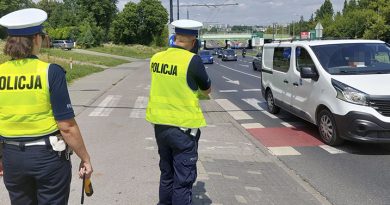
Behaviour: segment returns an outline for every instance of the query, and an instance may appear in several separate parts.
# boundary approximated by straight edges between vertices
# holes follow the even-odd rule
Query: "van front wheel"
[[[337,131],[336,124],[333,115],[329,110],[325,109],[324,109],[319,113],[318,118],[318,123],[317,123],[321,139],[327,144],[333,146],[339,145],[343,143],[344,140],[338,136]]]
[[[268,110],[270,113],[275,114],[279,113],[280,109],[276,104],[275,106],[274,98],[271,90],[268,90],[266,94],[266,98]]]

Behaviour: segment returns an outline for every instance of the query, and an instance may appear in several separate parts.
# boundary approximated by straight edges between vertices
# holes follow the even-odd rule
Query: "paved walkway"
[[[158,184],[159,176],[157,147],[151,125],[144,120],[144,113],[150,86],[149,84],[148,61],[139,61],[122,65],[85,77],[74,82],[69,89],[73,105],[76,112],[78,121],[91,156],[95,171],[92,180],[95,191],[94,196],[87,198],[85,204],[102,205],[113,204],[130,205],[147,205],[156,204],[158,199]],[[289,169],[275,157],[268,154],[265,147],[257,142],[213,100],[201,101],[209,126],[203,129],[199,147],[198,178],[194,186],[194,205],[211,205],[264,204],[289,205],[294,204],[305,205],[330,204],[321,195]],[[76,175],[79,159],[73,155],[73,177],[69,204],[79,204],[81,183]],[[4,186],[0,186],[0,198],[1,204],[9,204],[7,193]]]

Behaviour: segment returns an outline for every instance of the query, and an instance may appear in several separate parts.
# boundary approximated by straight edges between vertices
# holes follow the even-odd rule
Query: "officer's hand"
[[[0,159],[0,176],[3,176],[3,166],[2,159]]]
[[[82,178],[83,178],[84,173],[86,177],[86,178],[90,178],[92,174],[93,170],[92,166],[90,162],[85,162],[81,161],[80,163],[79,172],[79,177]]]

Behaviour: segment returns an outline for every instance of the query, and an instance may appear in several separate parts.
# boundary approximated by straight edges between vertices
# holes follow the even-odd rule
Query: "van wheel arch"
[[[316,116],[316,124],[318,128],[319,133],[322,140],[323,141],[327,144],[333,146],[341,145],[344,141],[340,136],[338,132],[337,126],[333,116],[333,114],[325,105],[321,105],[317,107]]]
[[[280,107],[278,107],[275,103],[275,102],[272,92],[270,88],[267,88],[265,94],[265,99],[267,103],[268,111],[273,114],[276,114],[280,112]]]

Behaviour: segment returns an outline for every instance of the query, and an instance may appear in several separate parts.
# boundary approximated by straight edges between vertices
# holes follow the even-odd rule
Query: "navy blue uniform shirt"
[[[208,90],[211,86],[211,81],[207,73],[203,63],[199,55],[194,55],[190,62],[187,74],[187,82],[190,88],[195,91],[199,88],[202,90]],[[184,49],[184,48],[177,46],[172,46],[175,48]]]

